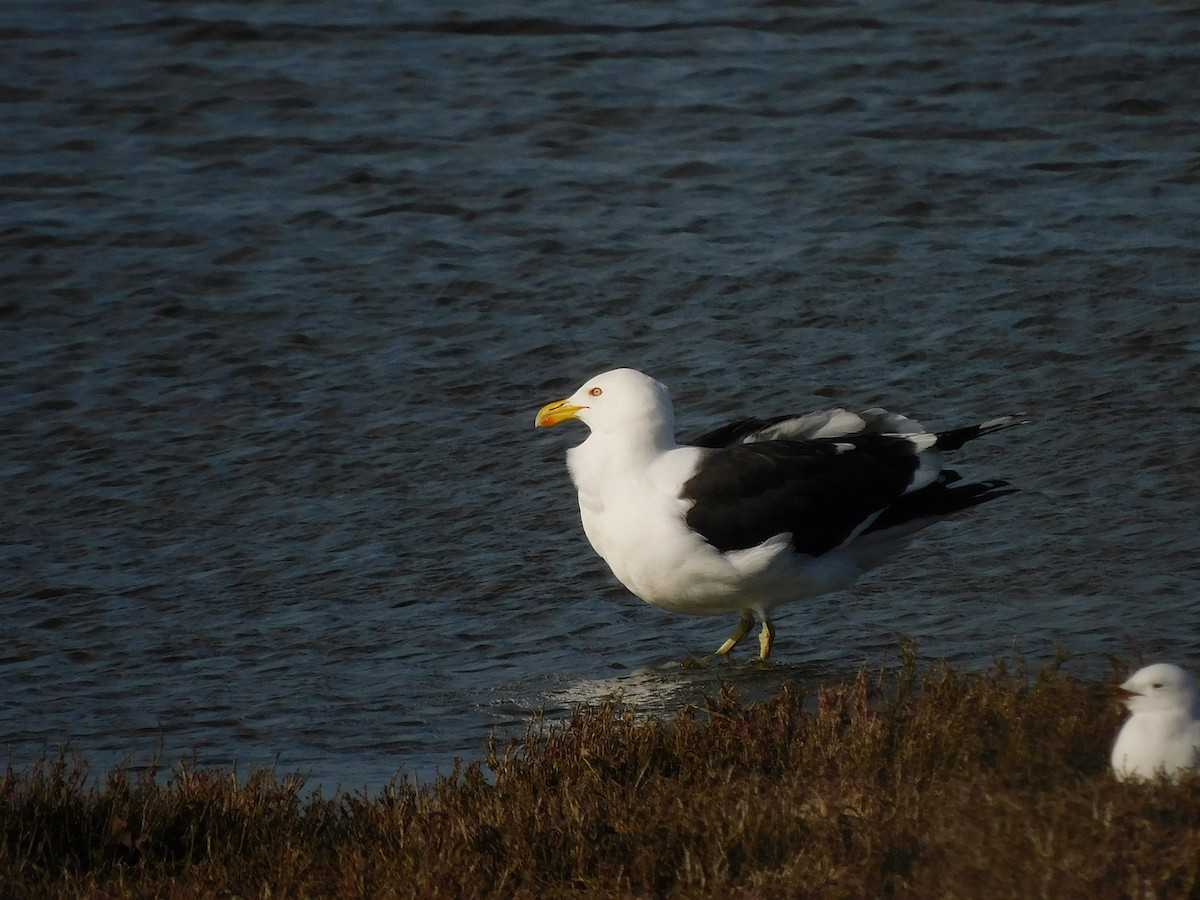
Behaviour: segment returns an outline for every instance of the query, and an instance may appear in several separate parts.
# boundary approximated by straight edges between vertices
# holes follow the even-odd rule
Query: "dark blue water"
[[[895,663],[903,636],[917,639],[922,654],[982,668],[1016,650],[1035,665],[1062,647],[1081,678],[1109,675],[1108,655],[1200,665],[1200,94],[1200,19],[1191,4],[756,3],[501,4],[8,2],[0,20],[0,742],[14,766],[69,744],[97,769],[154,759],[306,771],[318,787],[377,788],[397,771],[422,778],[483,753],[488,734],[519,735],[530,718],[619,690],[649,710],[669,710],[724,680],[751,694]],[[685,434],[743,415],[882,404],[940,428],[1023,410],[1034,422],[967,449],[962,472],[1014,481],[1023,492],[926,532],[909,553],[846,592],[780,612],[774,666],[682,664],[715,648],[734,622],[674,616],[642,604],[617,586],[583,539],[562,455],[583,429],[532,430],[533,411],[612,365],[637,366],[671,385]]]

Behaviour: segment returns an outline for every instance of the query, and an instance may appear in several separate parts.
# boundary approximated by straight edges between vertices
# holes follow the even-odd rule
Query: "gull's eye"
[[[1164,685],[1162,684],[1164,683],[1156,683],[1152,684],[1152,689],[1162,689]]]
[[[603,391],[600,387],[594,387],[589,391],[589,395],[593,397],[598,397],[602,395]]]

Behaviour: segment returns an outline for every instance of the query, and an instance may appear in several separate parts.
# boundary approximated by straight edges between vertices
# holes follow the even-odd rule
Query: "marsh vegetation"
[[[1200,897],[1200,777],[1176,783],[1121,784],[1108,771],[1108,754],[1122,711],[1097,685],[1080,683],[1053,667],[1033,674],[1002,664],[987,673],[968,673],[940,663],[921,669],[909,652],[896,668],[804,693],[786,686],[764,702],[744,703],[727,690],[671,718],[645,717],[613,700],[577,710],[568,722],[537,724],[523,740],[489,746],[486,758],[422,786],[398,778],[376,795],[308,793],[302,776],[176,768],[168,773],[114,771],[97,777],[67,755],[0,780],[0,896],[7,897],[786,897]]]

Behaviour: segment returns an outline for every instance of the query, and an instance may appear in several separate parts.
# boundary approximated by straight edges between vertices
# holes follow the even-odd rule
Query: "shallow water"
[[[315,786],[376,789],[397,771],[421,778],[482,755],[488,734],[519,735],[530,718],[619,690],[651,710],[670,710],[725,681],[752,693],[895,663],[905,635],[927,656],[983,667],[1015,650],[1036,665],[1063,648],[1079,676],[1109,675],[1108,656],[1199,664],[1200,314],[1200,18],[1189,4],[761,3],[736,13],[714,2],[577,4],[74,3],[14,0],[0,17],[0,501],[0,739],[15,766],[69,743],[97,768],[154,758],[308,771]],[[582,537],[562,455],[583,429],[532,430],[533,411],[617,363],[642,368],[671,385],[685,435],[742,415],[883,404],[941,428],[1024,410],[1033,423],[972,445],[958,458],[963,474],[1011,479],[1023,492],[924,533],[909,552],[847,592],[780,612],[775,664],[683,665],[717,646],[735,622],[674,616],[642,604],[613,581]]]

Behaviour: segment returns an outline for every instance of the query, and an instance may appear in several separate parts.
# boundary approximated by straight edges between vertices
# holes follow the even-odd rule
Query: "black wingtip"
[[[966,443],[980,436],[1001,430],[1026,424],[1030,421],[1024,414],[1016,414],[997,417],[976,425],[955,429],[937,434],[937,441],[935,445],[938,449],[945,451],[952,451],[960,449]]]
[[[884,530],[915,520],[934,518],[943,518],[998,498],[1019,492],[1019,488],[1004,480],[996,479],[963,484],[956,472],[948,470],[942,473],[942,480],[923,489],[902,497],[884,511],[865,533]]]

